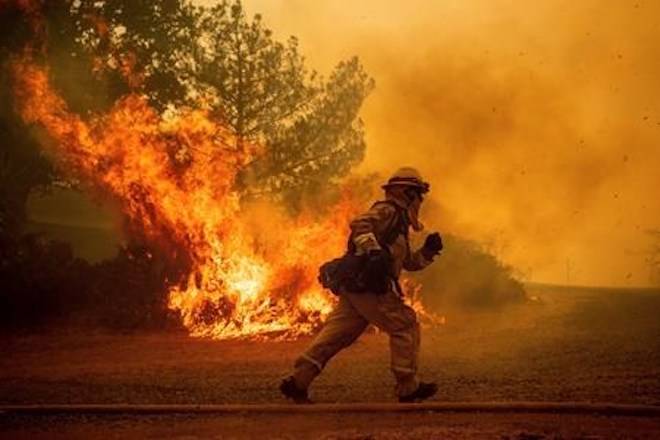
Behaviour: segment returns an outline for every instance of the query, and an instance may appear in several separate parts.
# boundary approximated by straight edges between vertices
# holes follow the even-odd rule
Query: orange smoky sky
[[[486,243],[530,280],[591,285],[645,285],[651,281],[644,254],[650,244],[646,229],[660,227],[660,199],[658,195],[660,158],[660,1],[541,0],[534,2],[503,0],[402,1],[384,0],[339,1],[331,0],[244,0],[248,14],[262,13],[266,23],[282,39],[295,34],[311,67],[326,75],[338,60],[357,54],[376,81],[376,89],[365,103],[362,114],[366,126],[368,150],[360,171],[388,174],[402,164],[417,166],[432,183],[432,198],[424,209],[427,225]]]

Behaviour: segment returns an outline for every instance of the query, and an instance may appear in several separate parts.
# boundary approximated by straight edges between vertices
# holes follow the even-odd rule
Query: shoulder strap
[[[395,215],[382,237],[378,237],[379,241],[382,241],[381,245],[391,246],[395,242],[398,235],[403,234],[408,240],[408,223],[405,210],[394,202],[389,200],[376,201],[372,206],[373,207],[379,204],[386,204],[392,206],[395,210]],[[347,243],[347,253],[355,253],[355,245],[350,234]]]
[[[383,242],[382,244],[389,246],[395,242],[398,235],[403,234],[407,240],[408,234],[408,227],[406,214],[404,209],[394,202],[390,200],[377,201],[373,206],[380,204],[388,204],[394,208],[396,213],[393,219],[381,238]]]

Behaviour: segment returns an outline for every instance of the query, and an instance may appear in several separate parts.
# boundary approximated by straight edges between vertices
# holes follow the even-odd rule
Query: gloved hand
[[[425,258],[430,259],[434,256],[438,254],[443,249],[443,245],[441,237],[437,231],[428,235],[425,240],[424,244],[422,248],[422,252]]]

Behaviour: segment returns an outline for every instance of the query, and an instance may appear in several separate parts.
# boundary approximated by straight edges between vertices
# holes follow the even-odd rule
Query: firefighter
[[[354,219],[350,225],[351,233],[347,255],[362,256],[366,261],[359,274],[352,274],[353,278],[364,279],[364,288],[358,283],[347,284],[350,288],[340,288],[338,304],[328,316],[323,328],[306,351],[295,361],[293,374],[281,382],[280,389],[284,396],[298,403],[309,403],[308,389],[313,380],[319,375],[328,361],[342,349],[352,344],[364,331],[370,323],[389,335],[391,356],[391,370],[396,380],[396,392],[400,402],[414,402],[429,398],[437,392],[437,384],[420,382],[417,376],[417,366],[420,337],[420,330],[415,311],[404,303],[398,280],[401,270],[416,271],[425,268],[442,249],[442,241],[438,232],[428,235],[422,247],[414,252],[409,247],[408,233],[410,228],[420,232],[423,228],[419,218],[419,210],[425,195],[430,188],[415,168],[405,167],[398,170],[382,187],[385,192],[385,200],[376,203],[365,213]]]

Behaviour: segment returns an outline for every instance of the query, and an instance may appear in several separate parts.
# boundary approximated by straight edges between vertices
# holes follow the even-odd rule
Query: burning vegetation
[[[24,58],[12,64],[20,113],[27,123],[40,125],[47,132],[51,151],[56,161],[95,192],[104,194],[118,202],[128,221],[127,227],[154,247],[166,260],[177,265],[177,277],[168,281],[168,306],[179,313],[190,334],[221,339],[275,334],[286,337],[310,333],[330,311],[334,298],[317,283],[318,266],[344,251],[350,218],[359,212],[362,204],[346,189],[341,199],[321,217],[305,211],[293,218],[277,218],[278,208],[268,206],[242,208],[235,180],[240,171],[261,149],[245,144],[238,149],[230,131],[202,111],[190,110],[165,118],[158,115],[141,96],[130,95],[117,102],[110,112],[85,121],[69,111],[65,102],[50,86],[47,71]],[[268,234],[258,234],[244,218],[253,214],[269,218]],[[408,280],[412,304],[426,316],[419,300],[419,286]]]
[[[310,332],[329,311],[332,300],[316,282],[317,268],[322,262],[342,252],[345,245],[348,217],[356,211],[348,196],[321,221],[302,214],[279,240],[264,240],[250,233],[241,218],[250,214],[241,210],[239,195],[234,188],[237,174],[246,163],[258,153],[258,148],[248,145],[236,149],[230,131],[201,111],[188,111],[163,119],[140,96],[130,95],[120,100],[108,114],[96,117],[87,122],[69,111],[64,101],[51,88],[46,71],[25,59],[13,65],[21,113],[26,122],[42,125],[49,136],[52,153],[58,162],[95,190],[109,195],[119,202],[128,219],[130,228],[161,250],[163,255],[175,256],[179,269],[180,277],[169,281],[169,306],[180,312],[185,325],[193,335],[225,338],[278,332],[293,335]]]
[[[364,148],[356,113],[371,84],[356,60],[340,64],[327,83],[306,71],[292,39],[285,45],[274,41],[257,16],[250,24],[238,3],[222,3],[212,8],[197,8],[186,2],[142,5],[138,10],[99,2],[64,2],[54,5],[37,2],[18,2],[8,5],[25,24],[24,42],[7,58],[14,104],[24,123],[42,128],[40,143],[63,180],[76,181],[81,188],[117,204],[125,217],[125,227],[132,243],[144,244],[144,255],[159,265],[168,307],[177,312],[191,335],[223,338],[278,334],[288,337],[311,332],[328,313],[333,300],[316,282],[318,265],[344,250],[348,217],[355,213],[358,201],[347,192],[321,216],[299,206],[294,217],[287,217],[274,201],[345,173]],[[67,84],[54,85],[53,65],[61,65],[61,58],[70,60],[84,57],[85,70],[95,85],[122,84],[110,97],[110,105],[81,109],[80,100],[66,98]],[[266,233],[248,220],[256,211],[270,218]],[[133,12],[147,18],[161,33],[135,25]],[[54,40],[68,30],[71,34],[65,56]],[[184,71],[193,64],[198,70],[194,86]],[[265,194],[259,206],[242,202]],[[157,41],[167,46],[141,51],[145,44],[151,46]],[[196,52],[187,50],[190,43],[199,45]],[[342,114],[330,120],[322,119],[338,112]]]
[[[365,147],[358,110],[373,84],[356,59],[340,63],[327,81],[307,72],[297,51],[295,38],[285,45],[274,42],[258,16],[249,24],[239,4],[224,2],[211,9],[196,9],[183,1],[170,11],[159,2],[138,8],[163,32],[134,28],[132,9],[101,2],[76,2],[42,5],[38,2],[18,3],[29,36],[12,40],[13,50],[3,53],[8,102],[21,120],[8,118],[5,123],[25,129],[16,136],[17,151],[30,152],[44,164],[40,180],[26,182],[22,195],[63,180],[117,205],[125,217],[125,228],[130,241],[115,261],[88,269],[80,260],[70,263],[82,277],[72,284],[91,293],[88,298],[78,291],[76,301],[115,303],[119,297],[135,295],[145,300],[139,308],[127,301],[125,309],[148,316],[163,306],[176,313],[190,335],[216,338],[261,337],[291,338],[312,332],[330,310],[335,298],[317,283],[318,266],[345,251],[349,219],[365,207],[372,187],[359,180],[340,181],[361,158]],[[414,306],[423,317],[442,322],[422,309],[419,282],[404,281]],[[73,33],[64,52],[62,37],[55,43],[43,21],[57,24]],[[20,220],[15,228],[1,231],[18,255],[21,251]],[[142,266],[146,281],[126,284],[124,274],[138,274]],[[201,56],[181,45],[179,39],[200,43]],[[116,280],[114,290],[99,285],[98,279]],[[64,249],[48,247],[47,255],[67,253]],[[513,282],[514,297],[522,297],[522,287]],[[39,249],[38,242],[28,240],[27,249]],[[102,100],[93,99],[97,90],[106,94]],[[166,33],[181,25],[184,33]],[[30,289],[18,282],[16,292]],[[3,273],[11,274],[13,265],[7,264]],[[24,206],[25,199],[18,199],[13,206]],[[204,35],[192,35],[198,27]],[[209,70],[219,74],[210,79]],[[450,284],[458,291],[461,283]]]

